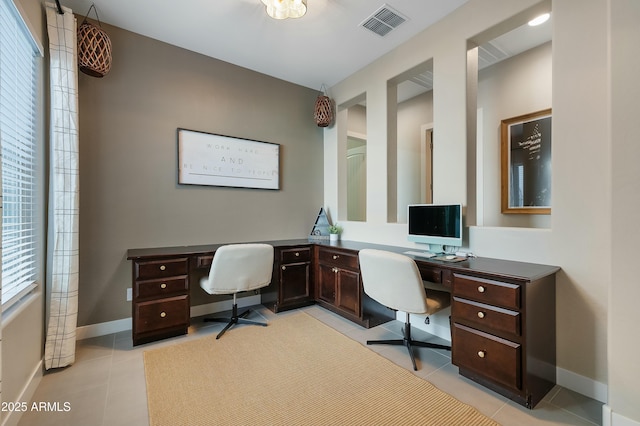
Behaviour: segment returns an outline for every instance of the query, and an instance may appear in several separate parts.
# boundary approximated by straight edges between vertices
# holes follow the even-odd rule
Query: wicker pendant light
[[[77,32],[78,46],[78,65],[80,70],[84,73],[91,76],[100,78],[106,75],[110,71],[112,60],[112,46],[110,38],[102,28],[94,25],[87,21],[87,17],[93,7],[99,25],[101,26],[95,5],[92,4]]]
[[[317,96],[314,113],[314,117],[316,124],[320,127],[326,127],[332,124],[334,117],[334,110],[333,101],[325,94],[324,85],[322,85],[321,89],[321,93]]]

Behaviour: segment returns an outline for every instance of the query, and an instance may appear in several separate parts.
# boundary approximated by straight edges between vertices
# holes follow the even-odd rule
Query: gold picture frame
[[[501,211],[505,214],[551,214],[551,108],[507,119],[501,121]]]

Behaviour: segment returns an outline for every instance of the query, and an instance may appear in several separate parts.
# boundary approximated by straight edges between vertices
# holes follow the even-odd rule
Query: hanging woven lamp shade
[[[78,46],[78,65],[80,70],[84,73],[91,76],[100,78],[105,76],[110,71],[112,60],[112,46],[111,41],[106,32],[99,27],[87,22],[86,18],[79,27],[77,32]],[[95,8],[93,4],[89,10]]]
[[[334,113],[333,102],[327,95],[321,94],[316,98],[314,117],[316,124],[320,127],[326,127],[330,125],[333,121],[334,117]]]

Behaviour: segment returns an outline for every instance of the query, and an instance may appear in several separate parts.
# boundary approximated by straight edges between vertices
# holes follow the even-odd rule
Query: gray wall
[[[113,65],[109,74],[100,80],[80,73],[79,84],[80,124],[80,292],[78,325],[82,326],[131,317],[131,303],[126,301],[126,288],[131,286],[131,263],[126,260],[126,250],[132,248],[265,240],[283,238],[306,238],[323,203],[323,131],[313,122],[313,110],[317,91],[292,84],[103,24],[113,43]],[[177,185],[177,127],[281,144],[281,191],[183,185]],[[194,304],[210,302],[194,284]]]

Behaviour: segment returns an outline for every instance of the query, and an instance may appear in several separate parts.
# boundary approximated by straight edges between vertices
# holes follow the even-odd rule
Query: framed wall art
[[[502,213],[519,214],[551,214],[551,165],[552,122],[551,109],[540,111],[508,119],[501,120],[501,201]]]
[[[184,129],[178,129],[178,184],[186,184],[246,188],[269,189],[276,190],[280,189],[279,168],[280,144],[271,143]]]

